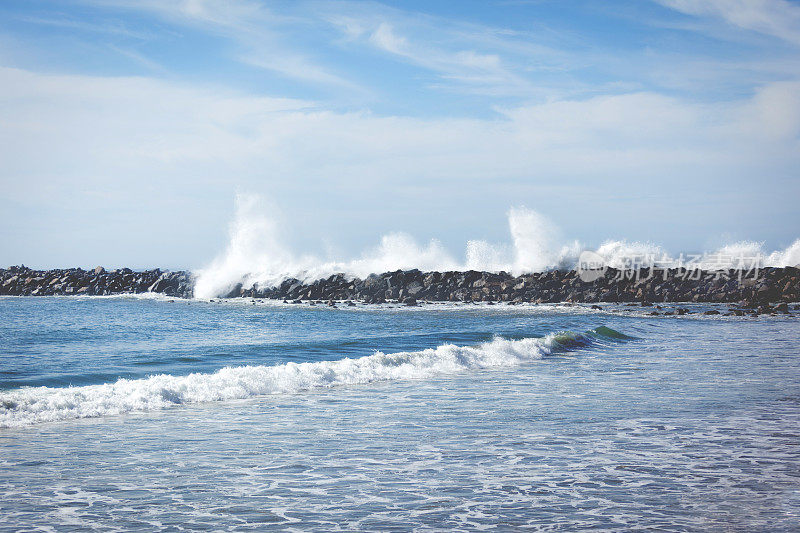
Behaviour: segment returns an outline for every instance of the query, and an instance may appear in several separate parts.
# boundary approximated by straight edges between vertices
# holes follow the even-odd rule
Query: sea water
[[[325,306],[291,305],[246,300],[208,301],[155,298],[8,297],[0,300],[0,530],[353,530],[559,530],[796,531],[800,522],[800,320],[794,317],[724,317],[699,315],[651,317],[642,308],[528,305]]]

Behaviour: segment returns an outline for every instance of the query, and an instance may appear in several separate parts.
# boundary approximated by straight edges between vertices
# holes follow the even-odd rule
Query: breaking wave
[[[240,282],[245,289],[257,284],[266,287],[278,285],[287,278],[296,278],[307,283],[339,272],[363,278],[371,274],[414,268],[424,271],[472,270],[496,272],[505,271],[517,275],[554,269],[573,269],[584,246],[578,241],[566,241],[557,226],[541,214],[522,207],[513,207],[508,212],[508,223],[511,242],[506,244],[472,240],[467,243],[464,260],[455,259],[435,238],[423,246],[405,233],[392,233],[382,237],[378,246],[365,252],[356,259],[327,261],[311,255],[296,255],[285,242],[276,217],[267,215],[278,209],[266,207],[259,196],[238,195],[236,214],[230,229],[230,239],[227,249],[208,266],[198,271],[194,291],[196,298],[211,298],[225,295]],[[742,263],[741,258],[759,256],[761,266],[793,266],[800,263],[800,238],[785,250],[767,253],[763,243],[747,241],[728,245],[716,251],[706,263],[696,263],[703,268],[734,268]],[[657,244],[622,240],[607,240],[597,250],[609,267],[622,268],[633,257],[652,257],[664,262],[678,260]]]
[[[420,351],[386,354],[379,352],[361,358],[261,366],[227,367],[211,374],[196,373],[185,376],[159,375],[137,380],[121,379],[113,383],[65,388],[33,387],[0,393],[0,427],[15,427],[44,422],[115,415],[137,411],[151,411],[186,404],[242,399],[269,394],[292,393],[311,389],[396,380],[422,379],[441,374],[450,374],[476,369],[517,366],[553,353],[568,351],[607,341],[612,342],[631,338],[610,328],[600,327],[580,334],[561,332],[544,337],[513,340],[499,338],[474,346],[458,346],[450,344]]]

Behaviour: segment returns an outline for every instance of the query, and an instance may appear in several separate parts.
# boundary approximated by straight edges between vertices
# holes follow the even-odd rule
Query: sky
[[[295,250],[325,257],[352,256],[398,230],[423,243],[435,239],[456,255],[470,239],[508,241],[508,209],[526,206],[551,220],[565,236],[597,247],[608,238],[655,242],[674,252],[707,250],[737,240],[763,241],[767,249],[785,248],[800,236],[800,2],[781,0],[532,1],[266,2],[251,0],[4,0],[0,5],[0,265],[199,268],[211,261],[226,245],[237,197],[255,197]]]

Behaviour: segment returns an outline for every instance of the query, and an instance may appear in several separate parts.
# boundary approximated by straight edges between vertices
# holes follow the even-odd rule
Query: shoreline
[[[373,274],[363,279],[337,274],[310,283],[291,278],[276,286],[262,287],[256,284],[248,289],[239,284],[217,297],[231,298],[240,297],[294,301],[382,303],[392,301],[407,305],[416,305],[418,301],[447,302],[537,303],[637,303],[643,305],[666,303],[715,303],[738,304],[744,312],[751,309],[759,312],[788,311],[787,303],[800,301],[800,269],[795,267],[766,267],[754,272],[744,272],[732,270],[710,271],[643,269],[634,272],[609,268],[595,281],[583,281],[575,270],[558,270],[514,276],[510,274],[473,271],[423,272],[415,269]],[[126,268],[108,271],[101,267],[89,270],[79,268],[35,270],[21,265],[0,270],[0,295],[25,296],[79,295],[94,296],[125,294],[158,293],[177,298],[193,298],[194,275],[187,271],[163,271],[159,269],[136,271]]]

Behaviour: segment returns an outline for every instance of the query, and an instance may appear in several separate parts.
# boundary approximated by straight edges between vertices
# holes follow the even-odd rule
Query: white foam
[[[208,266],[198,271],[194,290],[195,298],[212,298],[227,294],[238,282],[248,288],[257,283],[263,286],[274,286],[288,278],[297,278],[308,282],[342,272],[352,275],[364,277],[371,273],[416,268],[427,270],[451,270],[460,268],[438,241],[432,240],[425,246],[421,246],[409,235],[399,232],[383,236],[378,246],[365,252],[358,258],[345,261],[338,260],[326,261],[310,255],[297,255],[292,253],[282,237],[283,233],[276,217],[267,215],[274,207],[265,207],[261,197],[238,195],[236,199],[237,208],[235,218],[230,229],[230,241],[227,249]]]
[[[531,272],[538,272],[556,268],[572,268],[577,261],[580,250],[580,244],[576,241],[570,244],[561,244],[560,230],[549,220],[537,212],[524,208],[511,208],[508,214],[509,226],[512,237],[514,249],[514,256],[513,267],[509,270],[516,275]]]
[[[652,262],[673,266],[681,265],[692,268],[696,267],[706,270],[733,269],[741,268],[748,269],[755,267],[781,267],[800,265],[800,238],[786,249],[770,252],[766,250],[763,242],[747,241],[740,241],[724,245],[716,250],[702,254],[684,254],[680,256],[668,253],[664,248],[656,244],[647,242],[632,242],[621,240],[612,240],[604,242],[596,252],[605,259],[606,265],[616,268],[630,267],[637,259],[647,266]]]
[[[573,269],[584,247],[579,241],[565,241],[556,225],[539,213],[523,207],[512,207],[507,214],[511,243],[491,243],[481,240],[467,241],[464,260],[456,260],[435,238],[424,245],[418,243],[409,235],[399,232],[384,235],[377,246],[365,251],[358,258],[324,260],[311,255],[298,255],[291,250],[284,237],[286,233],[278,222],[277,209],[257,196],[238,195],[236,200],[237,206],[236,215],[230,229],[230,241],[227,249],[208,266],[198,271],[194,291],[196,297],[206,299],[227,295],[238,282],[248,289],[256,284],[266,287],[278,285],[287,278],[296,278],[307,283],[339,272],[363,278],[373,273],[416,268],[423,271],[478,270],[495,272],[504,271],[517,275],[554,269]],[[694,265],[703,268],[737,268],[745,260],[758,256],[759,266],[792,266],[800,263],[800,239],[784,251],[765,253],[763,243],[745,241],[727,245]],[[654,261],[676,265],[680,260],[655,243],[620,240],[604,241],[597,251],[612,268],[624,268],[637,259],[644,265]],[[689,257],[683,257],[684,265]]]
[[[209,266],[198,272],[194,289],[195,296],[199,298],[212,298],[228,292],[235,284],[240,282],[248,286],[258,282],[274,285],[292,274],[295,267],[296,260],[283,244],[275,217],[268,216],[267,212],[272,209],[264,207],[263,202],[259,197],[236,195],[236,215],[230,227],[230,241],[225,252],[214,260]]]
[[[670,257],[666,253],[663,248],[653,243],[621,240],[607,240],[598,248],[597,253],[603,257],[607,266],[615,268],[621,268],[630,267],[630,261],[640,258],[650,258],[656,260]]]
[[[512,260],[513,255],[510,247],[502,245],[493,245],[485,241],[479,240],[471,240],[467,242],[466,253],[466,269],[471,270],[497,272],[506,270],[507,271]]]
[[[572,268],[581,249],[578,242],[563,244],[556,226],[541,214],[522,207],[511,208],[508,213],[508,221],[512,244],[492,243],[480,240],[472,240],[467,243],[464,261],[455,260],[435,238],[422,246],[408,234],[397,232],[383,236],[377,246],[367,250],[353,260],[323,260],[310,255],[296,255],[283,240],[284,235],[276,216],[269,216],[277,210],[258,196],[237,195],[235,218],[230,228],[230,241],[227,249],[208,266],[198,271],[194,292],[197,298],[212,298],[227,294],[238,282],[248,289],[257,283],[263,286],[275,286],[289,277],[311,282],[338,272],[360,277],[396,270],[416,268],[425,271],[470,270],[505,271],[517,274],[554,268]]]
[[[797,239],[792,245],[781,251],[774,252],[768,255],[765,261],[766,266],[782,267],[791,266],[796,266],[800,265],[800,239]]]
[[[291,393],[317,388],[395,380],[421,379],[440,374],[450,374],[472,369],[514,366],[537,359],[551,352],[557,344],[555,335],[542,338],[530,338],[519,340],[498,339],[474,346],[463,347],[449,344],[421,351],[386,354],[379,352],[369,356],[332,361],[297,363],[291,362],[273,366],[255,366],[229,367],[210,374],[197,373],[185,376],[158,375],[138,380],[121,379],[114,383],[65,388],[31,387],[0,393],[0,427],[15,427],[44,422],[115,415],[129,412],[158,410],[178,405],[248,398],[261,395]]]
[[[740,241],[725,245],[707,256],[701,263],[702,267],[708,269],[737,268],[766,267],[778,267],[795,266],[800,264],[800,238],[791,245],[785,249],[771,252],[767,251],[763,242],[749,241]]]

